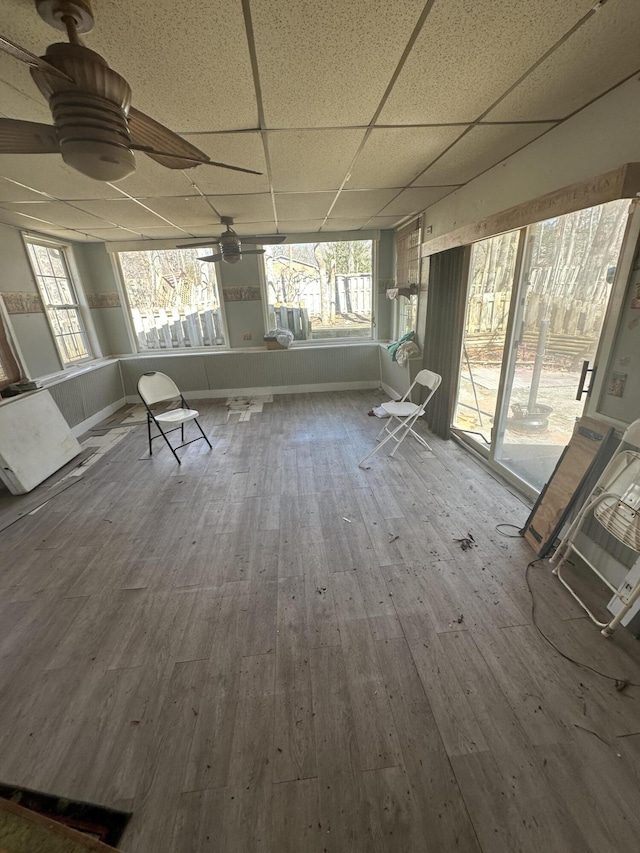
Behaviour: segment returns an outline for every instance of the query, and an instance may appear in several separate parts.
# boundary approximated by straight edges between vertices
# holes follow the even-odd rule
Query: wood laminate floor
[[[0,533],[0,781],[133,811],[121,848],[130,853],[423,853],[518,853],[595,853],[637,850],[640,827],[640,689],[615,690],[613,683],[567,662],[543,641],[533,626],[524,569],[533,555],[525,541],[498,536],[496,522],[523,525],[529,510],[456,444],[433,439],[430,453],[409,438],[394,460],[378,454],[367,472],[357,468],[381,423],[365,414],[381,397],[375,391],[278,397],[245,422],[212,400],[199,405],[214,450],[199,442],[186,449],[179,468],[165,447],[148,459],[144,425],[134,430],[65,491]],[[563,650],[613,674],[640,683],[640,646],[624,631],[605,641],[544,564],[530,569],[541,625]],[[478,546],[464,552],[456,541],[470,532]],[[16,515],[8,497],[0,505]]]

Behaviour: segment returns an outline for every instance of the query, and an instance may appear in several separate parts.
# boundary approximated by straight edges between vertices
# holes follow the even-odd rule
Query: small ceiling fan
[[[0,117],[0,154],[60,153],[67,164],[89,177],[102,181],[119,181],[136,169],[133,151],[141,151],[165,167],[172,169],[187,169],[203,164],[259,175],[256,171],[213,161],[205,153],[150,117],[131,106],[131,90],[126,80],[112,70],[101,56],[83,45],[77,35],[93,30],[94,18],[90,0],[36,0],[37,13],[50,25],[67,33],[69,43],[56,43],[49,46],[44,57],[39,57],[0,35],[0,50],[29,65],[33,81],[49,102],[54,125]]]
[[[253,235],[240,237],[232,228],[233,222],[233,217],[221,217],[221,223],[226,226],[226,230],[217,237],[212,237],[207,240],[195,243],[181,244],[179,248],[196,248],[207,247],[217,243],[220,252],[209,256],[197,258],[201,261],[212,262],[222,261],[231,264],[239,262],[245,254],[264,254],[265,249],[242,249],[242,243],[257,244],[278,244],[284,242],[286,235],[273,234],[269,235]]]

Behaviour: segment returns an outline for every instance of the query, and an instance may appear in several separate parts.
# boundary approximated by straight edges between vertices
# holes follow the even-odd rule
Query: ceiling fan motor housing
[[[127,115],[131,102],[131,91],[127,82],[109,67],[100,55],[81,45],[58,43],[49,46],[44,58],[55,67],[69,75],[76,83],[71,83],[35,68],[30,71],[37,86],[49,101],[62,156],[69,165],[86,175],[99,181],[119,181],[135,171],[135,159],[130,147],[131,142],[127,122]]]

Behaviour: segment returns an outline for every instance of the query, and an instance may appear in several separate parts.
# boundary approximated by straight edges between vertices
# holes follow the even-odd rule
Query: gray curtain
[[[430,430],[437,435],[448,440],[450,436],[450,427],[456,400],[455,399],[459,376],[467,297],[470,245],[449,250],[433,255],[430,259],[427,312],[423,361],[423,367],[442,375],[442,384],[429,404],[426,414]]]

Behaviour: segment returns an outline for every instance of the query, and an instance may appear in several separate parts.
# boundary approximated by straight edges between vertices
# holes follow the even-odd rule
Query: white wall
[[[431,225],[433,238],[467,225],[477,223],[485,217],[584,179],[592,178],[626,163],[640,161],[640,81],[634,77],[495,167],[425,211],[425,225]]]

